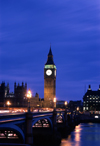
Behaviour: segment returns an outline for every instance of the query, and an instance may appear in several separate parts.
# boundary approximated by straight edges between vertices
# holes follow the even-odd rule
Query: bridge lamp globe
[[[10,101],[6,101],[8,102],[6,103],[8,107],[11,105]]]
[[[65,107],[67,105],[67,101],[65,101]]]
[[[32,96],[31,90],[29,89],[27,94],[28,102],[28,110],[30,113],[30,99]]]
[[[77,111],[79,111],[79,107],[77,107]]]

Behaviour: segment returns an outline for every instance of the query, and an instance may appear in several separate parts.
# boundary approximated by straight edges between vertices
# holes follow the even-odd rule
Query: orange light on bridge
[[[79,107],[77,107],[77,111],[79,111]]]
[[[7,101],[7,104],[8,106],[11,105],[10,101]]]
[[[8,102],[6,103],[8,107],[8,110],[10,105],[11,105],[10,101],[6,101]]]
[[[65,109],[67,109],[68,102],[66,100],[65,103],[64,101]]]
[[[65,107],[67,105],[67,101],[65,101]]]

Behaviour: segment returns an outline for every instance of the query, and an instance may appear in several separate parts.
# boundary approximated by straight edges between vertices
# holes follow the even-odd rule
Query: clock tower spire
[[[44,99],[45,107],[53,107],[53,100],[55,96],[56,98],[56,67],[53,60],[53,55],[51,50],[51,46],[50,45],[50,49],[48,54],[47,61],[44,68]]]
[[[51,50],[51,45],[50,48],[48,55],[47,61],[45,65],[55,65],[53,59],[52,51]]]

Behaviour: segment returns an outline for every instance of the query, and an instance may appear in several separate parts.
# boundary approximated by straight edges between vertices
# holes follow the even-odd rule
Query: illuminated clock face
[[[52,72],[49,68],[46,72],[46,73],[49,77],[52,73]]]

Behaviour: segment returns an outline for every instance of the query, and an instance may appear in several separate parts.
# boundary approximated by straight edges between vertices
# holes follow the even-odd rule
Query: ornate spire
[[[52,54],[51,47],[51,43],[50,45],[50,49],[48,55],[49,56],[54,56]]]
[[[51,45],[50,44],[50,49],[48,55],[47,61],[45,65],[55,65],[53,61],[53,57],[51,49]]]

